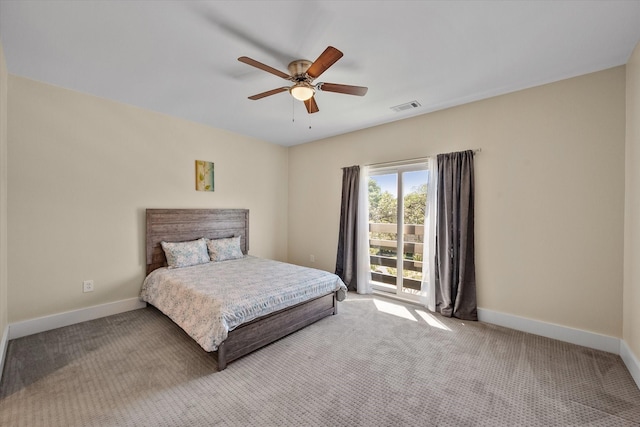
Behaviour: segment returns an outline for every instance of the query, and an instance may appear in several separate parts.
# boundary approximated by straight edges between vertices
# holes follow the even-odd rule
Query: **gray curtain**
[[[341,211],[338,246],[335,272],[343,281],[349,290],[357,291],[357,233],[358,203],[359,181],[360,170],[359,166],[344,167],[343,169]]]
[[[474,174],[473,151],[467,151],[437,155],[438,178],[437,183],[437,214],[435,264],[435,285],[436,309],[445,316],[469,320],[477,320],[474,235]]]

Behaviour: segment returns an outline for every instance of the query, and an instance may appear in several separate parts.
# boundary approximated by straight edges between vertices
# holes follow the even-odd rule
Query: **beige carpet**
[[[170,321],[151,307],[10,341],[0,393],[0,425],[5,426],[471,426],[640,426],[640,392],[618,356],[495,326],[428,315],[418,307],[396,303],[385,299],[352,295],[339,305],[340,314],[323,320],[235,362],[224,371],[216,372],[215,360]]]

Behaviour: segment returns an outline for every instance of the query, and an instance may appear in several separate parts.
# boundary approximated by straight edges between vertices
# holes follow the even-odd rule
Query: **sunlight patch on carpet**
[[[433,327],[444,330],[448,331],[452,330],[440,321],[434,316],[424,311],[420,310],[416,310],[416,313],[428,324]]]
[[[409,311],[406,307],[402,305],[374,299],[374,303],[378,311],[393,315],[399,317],[409,320],[418,321]]]

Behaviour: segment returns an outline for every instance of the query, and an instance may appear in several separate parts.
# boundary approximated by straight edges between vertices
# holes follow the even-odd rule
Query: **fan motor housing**
[[[290,74],[295,80],[300,81],[305,81],[308,77],[306,73],[308,69],[312,64],[312,62],[307,60],[297,60],[291,62],[288,66],[288,70]]]

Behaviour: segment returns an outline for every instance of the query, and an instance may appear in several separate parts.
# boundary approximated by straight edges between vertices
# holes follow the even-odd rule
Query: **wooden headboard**
[[[241,236],[241,251],[246,255],[249,249],[249,209],[146,209],[146,275],[158,268],[166,266],[166,258],[161,246],[160,241],[175,242],[188,241],[204,237],[212,239],[230,237]]]

